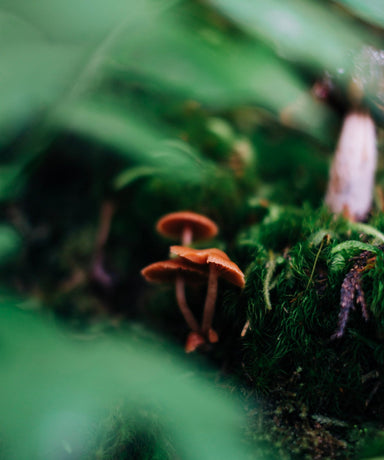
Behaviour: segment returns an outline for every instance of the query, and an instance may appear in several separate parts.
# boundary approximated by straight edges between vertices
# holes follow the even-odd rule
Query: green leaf
[[[10,259],[10,257],[14,256],[15,252],[19,249],[21,241],[19,236],[14,229],[9,226],[5,225],[0,225],[0,266],[6,262]]]
[[[156,84],[160,90],[196,100],[205,104],[219,108],[233,107],[242,104],[257,104],[269,109],[276,116],[285,109],[295,105],[298,110],[292,110],[292,123],[318,137],[322,137],[324,126],[330,116],[327,109],[315,102],[307,92],[307,87],[299,76],[293,72],[291,68],[260,43],[234,39],[230,40],[222,34],[217,33],[209,40],[203,30],[194,32],[173,23],[171,19],[162,24],[146,24],[144,32],[138,39],[132,52],[127,51],[128,31],[121,33],[112,46],[110,52],[113,57],[111,64],[111,72],[115,68],[126,73],[128,79],[131,72],[135,78],[147,83]]]
[[[343,69],[343,72],[349,73],[351,66],[351,56],[355,51],[360,50],[367,35],[345,17],[340,16],[330,3],[324,3],[305,0],[287,0],[283,2],[276,0],[265,2],[242,0],[211,0],[210,3],[218,8],[245,31],[251,35],[264,40],[280,55],[295,62],[300,62],[322,70],[326,69],[335,72],[339,69]]]
[[[68,105],[56,112],[53,121],[57,126],[98,140],[117,149],[120,154],[141,164],[145,164],[158,168],[161,173],[174,177],[178,180],[193,181],[201,181],[204,177],[205,171],[213,167],[208,161],[204,160],[188,145],[180,140],[169,139],[173,133],[158,129],[151,124],[145,121],[136,113],[121,110],[116,104],[101,102],[95,100],[72,105]]]
[[[43,112],[59,99],[69,87],[70,82],[78,72],[81,63],[87,54],[83,48],[50,43],[42,41],[29,41],[27,37],[25,43],[18,42],[3,48],[0,57],[1,78],[0,93],[1,102],[0,111],[0,146],[6,144],[32,120],[40,118]]]
[[[352,230],[360,232],[374,237],[374,238],[382,243],[384,243],[384,234],[375,228],[370,225],[359,222],[349,222],[348,225],[351,229]]]
[[[24,41],[36,40],[44,38],[42,32],[22,18],[12,14],[7,11],[0,11],[0,41],[4,47],[5,46],[19,42]]]
[[[4,166],[0,166],[0,201],[6,200],[16,194],[16,187],[20,184],[20,180],[22,180],[22,171],[23,163],[20,162],[20,164],[15,164]]]
[[[205,29],[194,31],[189,24],[178,23],[160,10],[164,3],[145,2],[138,8],[129,2],[114,0],[109,6],[83,2],[79,10],[78,3],[41,0],[32,4],[28,2],[3,0],[0,4],[26,20],[11,16],[17,24],[17,35],[11,26],[0,32],[0,43],[4,48],[0,57],[2,72],[0,119],[0,146],[9,142],[32,121],[36,122],[55,106],[59,108],[69,100],[76,102],[86,94],[89,99],[100,96],[103,91],[98,82],[120,80],[140,80],[163,91],[168,95],[196,99],[207,105],[224,108],[253,103],[267,108],[277,116],[285,109],[300,102],[300,110],[293,111],[291,123],[318,137],[322,138],[329,115],[323,107],[316,104],[306,92],[306,85],[287,65],[262,45],[242,40],[230,40],[219,32],[207,34]]]
[[[129,168],[123,171],[115,178],[114,183],[114,189],[120,190],[130,185],[137,180],[145,177],[149,177],[155,175],[158,171],[157,169],[145,166],[139,166],[135,167]]]
[[[35,314],[27,314],[17,309],[18,302],[2,298],[0,302],[0,334],[1,352],[0,378],[1,382],[0,405],[1,447],[6,453],[6,459],[51,460],[67,456],[68,445],[73,451],[73,458],[89,458],[80,454],[101,415],[123,401],[140,403],[153,406],[153,410],[160,409],[161,421],[179,447],[183,459],[246,459],[248,455],[241,437],[243,418],[239,409],[239,400],[220,390],[201,376],[197,368],[186,364],[185,356],[173,352],[161,350],[161,346],[154,344],[155,337],[146,338],[133,329],[120,336],[107,336],[89,341],[79,341],[67,335],[51,322],[44,321]]]
[[[343,270],[345,266],[349,259],[358,254],[364,251],[370,251],[375,254],[382,252],[378,247],[373,245],[354,240],[348,240],[350,241],[345,241],[333,247],[330,253],[331,258],[330,263],[330,268],[332,272],[337,272]]]
[[[384,5],[382,0],[371,0],[367,1],[361,0],[336,0],[336,2],[342,5],[350,10],[357,16],[361,19],[365,20],[377,26],[384,27]]]
[[[91,41],[95,42],[103,39],[117,23],[130,20],[135,15],[134,2],[127,0],[111,0],[107,2],[100,0],[85,0],[81,1],[69,0],[64,2],[57,0],[36,0],[29,2],[22,0],[0,0],[0,7],[14,14],[23,18],[41,30],[47,38],[51,40],[77,44]],[[143,0],[139,9],[148,8],[149,3]]]
[[[370,251],[374,253],[381,253],[380,249],[376,246],[358,241],[353,240],[353,241],[349,240],[341,243],[332,248],[331,253],[331,255],[334,255],[342,251],[349,251],[350,253],[350,258],[354,253],[359,252],[366,251]]]

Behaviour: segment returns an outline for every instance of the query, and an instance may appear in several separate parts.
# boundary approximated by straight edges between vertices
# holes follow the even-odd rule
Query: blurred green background
[[[264,396],[275,378],[269,370],[259,378],[260,370],[272,365],[265,335],[242,342],[238,334],[250,310],[260,328],[265,326],[256,311],[266,275],[269,249],[279,254],[330,221],[321,214],[330,160],[344,115],[358,105],[369,109],[376,123],[380,149],[383,136],[384,3],[380,0],[299,1],[193,0],[108,0],[34,0],[0,0],[0,346],[1,350],[0,453],[4,459],[153,458],[316,458],[341,458],[358,453],[360,437],[369,437],[370,429],[354,418],[355,401],[350,404],[348,435],[336,424],[334,439],[313,422],[304,427],[303,443],[294,451],[280,440],[292,429],[293,422],[274,436],[263,435],[270,425],[259,422],[259,388]],[[145,265],[168,256],[168,244],[155,233],[154,226],[160,215],[184,208],[207,214],[219,224],[221,234],[213,244],[228,251],[249,277],[245,296],[225,286],[219,300],[226,307],[217,314],[222,342],[206,355],[184,356],[182,349],[187,330],[176,311],[172,291],[147,286],[139,274]],[[381,228],[383,166],[380,158],[372,226]],[[332,304],[331,319],[337,318],[340,275],[334,276],[327,297]],[[189,292],[192,305],[199,313],[202,293]],[[336,223],[341,242],[351,236],[350,230]],[[315,255],[313,247],[302,265],[312,267]],[[375,451],[366,451],[366,457],[384,453],[381,441]],[[304,289],[309,276],[288,288]],[[375,434],[383,432],[375,416]],[[302,248],[295,247],[293,254],[300,258]],[[273,333],[260,329],[274,341]],[[316,436],[326,445],[319,448]],[[260,273],[253,270],[260,260]],[[284,306],[278,295],[273,300]]]

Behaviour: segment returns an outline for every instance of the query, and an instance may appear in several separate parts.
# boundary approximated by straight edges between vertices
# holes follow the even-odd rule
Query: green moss
[[[144,460],[170,460],[178,458],[173,444],[166,434],[164,428],[161,423],[159,415],[154,412],[152,407],[150,410],[144,408],[131,410],[125,404],[117,408],[97,426],[91,436],[92,440],[92,444],[89,450],[91,453],[87,458],[92,459],[115,460],[127,460],[131,459]]]
[[[383,390],[381,386],[372,394],[373,389],[380,380],[383,363],[383,347],[381,338],[383,329],[383,255],[379,249],[372,247],[380,253],[373,268],[364,272],[362,282],[371,319],[365,323],[358,308],[351,312],[343,338],[334,340],[330,339],[337,328],[340,305],[340,290],[343,279],[353,264],[353,258],[375,240],[359,228],[340,218],[336,219],[323,209],[315,210],[308,207],[279,210],[271,206],[269,214],[260,222],[241,234],[238,239],[238,250],[242,261],[247,262],[247,280],[243,295],[239,299],[235,308],[243,310],[250,321],[250,328],[244,339],[243,363],[252,385],[260,394],[269,394],[281,387],[288,388],[297,394],[297,398],[311,410],[329,414],[355,417],[370,413],[377,416],[380,412]],[[342,252],[342,256],[335,268],[334,258]],[[346,240],[349,244],[341,245]]]

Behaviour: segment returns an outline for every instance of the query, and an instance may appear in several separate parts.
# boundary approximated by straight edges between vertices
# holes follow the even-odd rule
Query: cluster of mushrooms
[[[162,235],[168,238],[179,239],[182,246],[170,246],[171,259],[154,263],[144,268],[141,273],[147,281],[157,283],[174,283],[178,307],[191,331],[186,339],[185,351],[188,353],[207,343],[214,343],[218,341],[218,336],[212,327],[216,301],[219,277],[241,288],[245,286],[244,274],[234,262],[222,251],[216,248],[204,249],[194,249],[189,246],[196,241],[215,237],[218,232],[218,227],[212,220],[202,215],[188,211],[182,211],[165,215],[157,222],[156,229]],[[203,313],[201,326],[188,306],[185,295],[185,284],[208,282],[207,293]]]

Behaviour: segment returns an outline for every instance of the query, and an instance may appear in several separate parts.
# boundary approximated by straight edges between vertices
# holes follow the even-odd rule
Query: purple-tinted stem
[[[340,310],[338,318],[338,327],[334,334],[332,335],[331,339],[340,338],[343,336],[345,329],[349,316],[350,310],[354,308],[354,303],[356,288],[356,270],[352,269],[347,275],[343,281],[340,293]]]
[[[369,317],[369,316],[365,299],[364,293],[360,285],[360,283],[359,282],[356,286],[356,294],[357,292],[356,304],[360,305],[362,310],[362,314],[365,321],[368,321]]]

